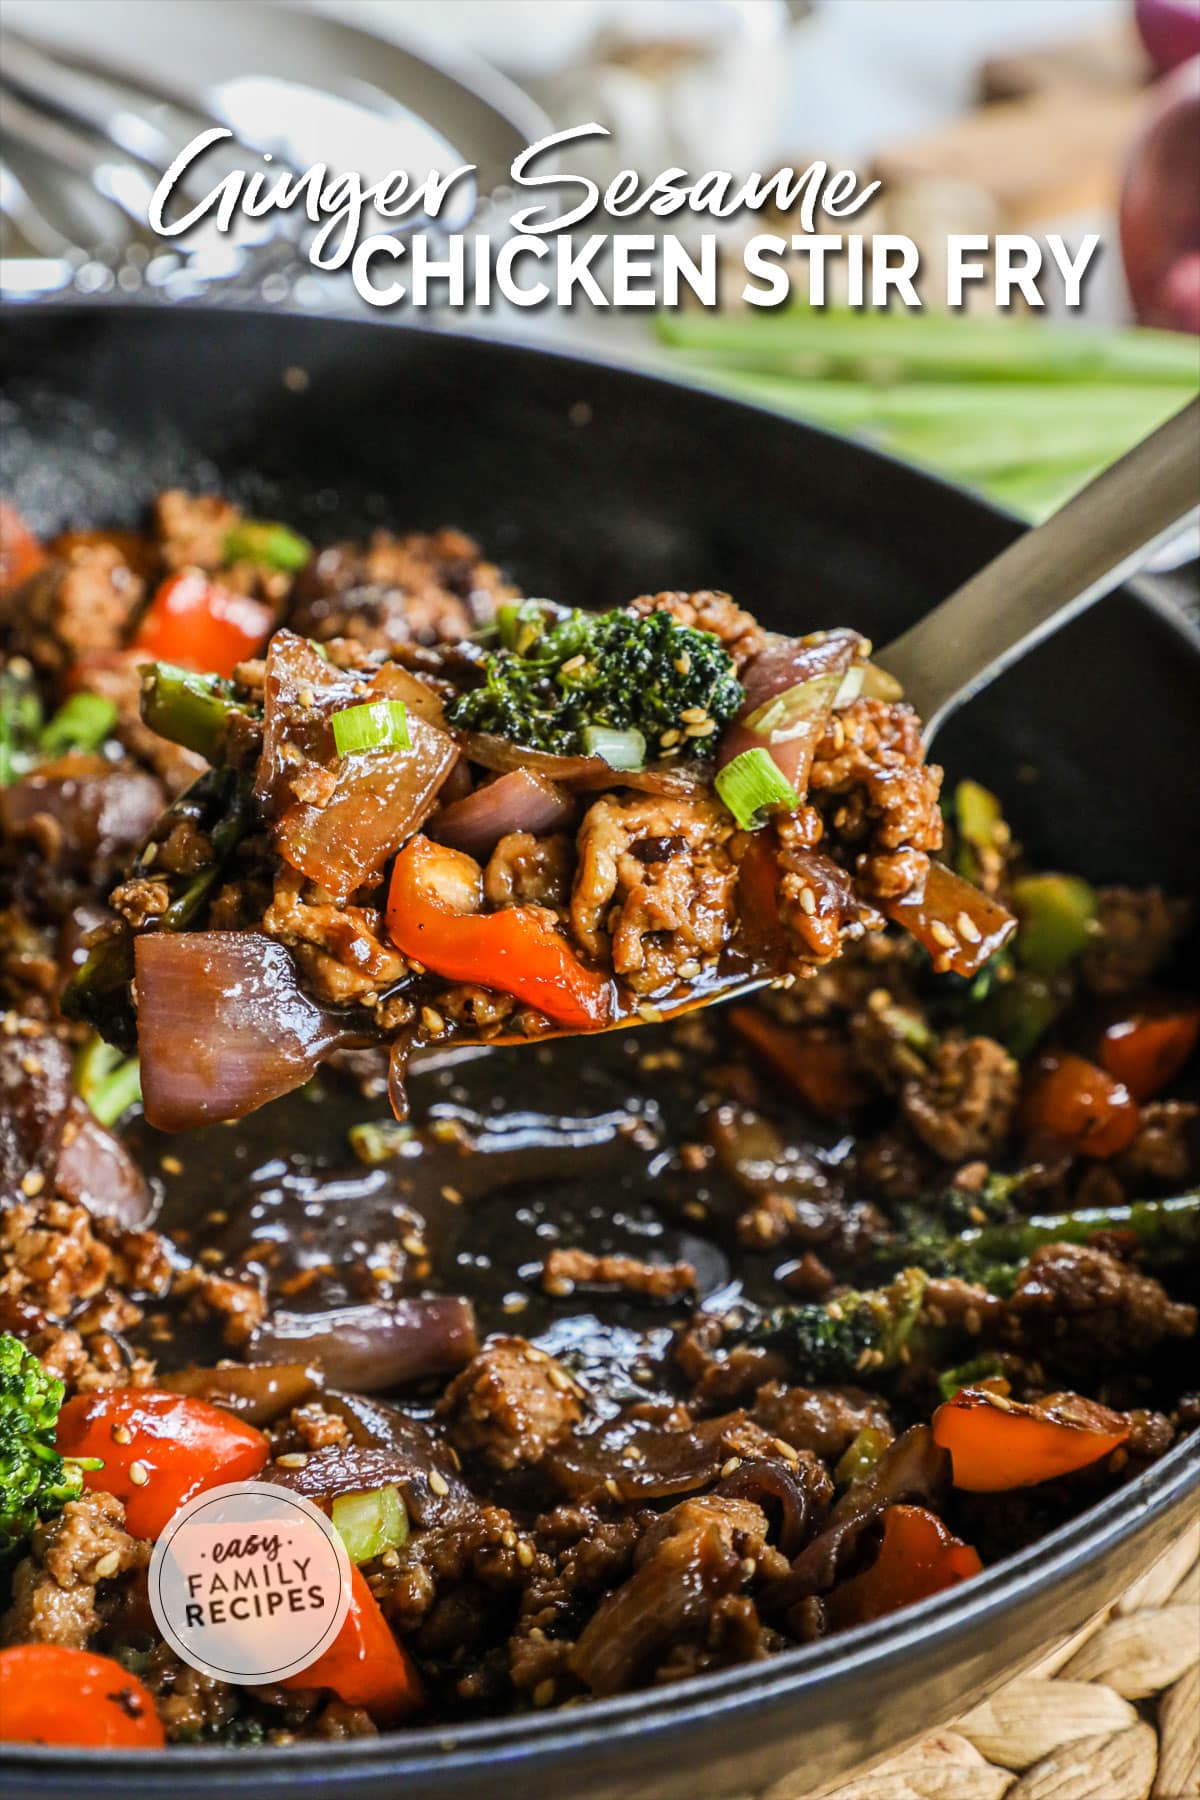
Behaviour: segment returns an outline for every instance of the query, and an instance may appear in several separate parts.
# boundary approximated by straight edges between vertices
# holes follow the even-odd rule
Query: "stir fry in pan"
[[[43,545],[8,508],[0,516],[0,1092],[0,1736],[70,1744],[278,1743],[561,1706],[755,1660],[857,1626],[963,1582],[1134,1477],[1200,1421],[1193,1368],[1200,1238],[1200,1134],[1194,1084],[1200,1000],[1186,976],[1187,901],[1152,889],[1098,886],[1026,856],[995,793],[924,763],[917,719],[852,628],[781,638],[721,593],[656,594],[596,615],[522,595],[456,530],[313,547],[287,525],[247,518],[226,500],[168,492],[145,533],[77,530]],[[318,1664],[276,1686],[230,1686],[187,1666],[157,1633],[145,1587],[152,1544],[181,1502],[213,1485],[250,1478],[300,1491],[330,1515],[356,1568],[347,1624]]]

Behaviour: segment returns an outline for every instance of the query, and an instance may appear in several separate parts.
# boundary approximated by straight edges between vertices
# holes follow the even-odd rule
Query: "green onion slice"
[[[69,697],[44,727],[39,737],[39,748],[48,756],[73,751],[93,751],[99,748],[108,736],[117,718],[117,706],[110,700],[92,692],[78,692]]]
[[[403,1499],[395,1486],[387,1485],[378,1489],[338,1496],[332,1502],[332,1521],[342,1538],[351,1561],[357,1565],[373,1559],[389,1549],[399,1548],[408,1539],[409,1523]]]
[[[339,756],[381,748],[411,748],[405,703],[398,700],[380,700],[346,708],[333,714],[332,721],[335,743]]]
[[[715,785],[718,795],[743,829],[751,829],[758,821],[761,813],[776,810],[794,810],[800,803],[798,796],[764,748],[752,748],[740,754],[715,776]]]
[[[411,1124],[386,1120],[377,1122],[359,1122],[350,1128],[348,1137],[351,1148],[358,1160],[370,1167],[381,1165],[401,1155],[406,1145],[414,1139],[414,1128]]]
[[[225,558],[230,562],[246,561],[287,573],[294,573],[306,566],[312,554],[312,547],[306,540],[281,523],[273,521],[243,520],[228,533],[224,545]]]
[[[589,726],[581,733],[586,753],[600,758],[615,770],[637,771],[645,767],[646,743],[643,733],[633,728],[622,730],[600,726]]]
[[[100,1124],[110,1128],[141,1098],[140,1067],[137,1057],[123,1058],[118,1051],[94,1032],[76,1055],[74,1066],[75,1088]]]

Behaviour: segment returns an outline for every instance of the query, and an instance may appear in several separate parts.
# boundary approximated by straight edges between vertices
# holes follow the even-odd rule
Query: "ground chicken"
[[[537,839],[527,832],[513,832],[501,838],[492,853],[484,872],[484,896],[490,910],[515,905],[535,904],[560,912],[567,906],[574,860],[572,841],[563,833]]]
[[[1016,1061],[993,1039],[979,1037],[967,1039],[947,1038],[938,1043],[930,1062],[901,1085],[900,1102],[903,1115],[920,1141],[945,1163],[956,1164],[993,1153],[1008,1136],[1019,1093],[1020,1072]]]
[[[927,855],[941,847],[943,830],[939,801],[942,769],[924,764],[920,721],[909,706],[862,697],[834,714],[816,751],[809,786],[810,800],[820,809],[831,837],[854,852],[854,872],[866,898],[882,902],[907,893],[922,879],[927,868]]]
[[[1136,889],[1114,886],[1099,891],[1095,939],[1080,961],[1084,983],[1097,994],[1118,994],[1143,984],[1166,962],[1191,916],[1190,902],[1168,898],[1159,887]]]
[[[582,1417],[578,1387],[555,1360],[517,1336],[493,1339],[450,1384],[437,1407],[449,1438],[461,1454],[481,1457],[495,1468],[507,1470],[540,1462],[548,1447]]]
[[[25,655],[39,669],[59,677],[78,662],[107,657],[121,649],[146,590],[143,580],[131,565],[127,549],[120,541],[102,537],[73,543],[61,557],[54,558],[6,600],[0,618],[0,632],[12,652]]]
[[[124,1509],[120,1500],[104,1492],[90,1492],[67,1504],[58,1517],[35,1528],[29,1554],[13,1571],[11,1606],[0,1622],[0,1644],[43,1642],[85,1648],[98,1626],[97,1589],[104,1583],[116,1581],[148,1566],[151,1544],[134,1538],[124,1528]]]
[[[374,533],[367,548],[344,542],[320,551],[297,580],[290,624],[297,633],[322,641],[339,637],[353,638],[360,649],[387,649],[402,643],[458,643],[491,618],[498,604],[519,592],[504,581],[496,567],[482,558],[475,541],[455,530],[445,529],[432,533],[396,537],[382,530]]]
[[[276,879],[272,901],[262,920],[262,929],[292,949],[305,975],[306,985],[317,998],[336,1005],[368,999],[369,1004],[408,973],[406,960],[382,938],[381,919],[375,910],[350,905],[341,907],[304,897],[313,891],[298,873],[285,866]]]
[[[1118,1162],[1120,1177],[1133,1194],[1144,1191],[1147,1182],[1181,1188],[1200,1173],[1200,1106],[1192,1102],[1168,1100],[1150,1102],[1142,1106],[1137,1134]]]
[[[596,1255],[583,1250],[563,1248],[551,1251],[544,1260],[541,1279],[544,1291],[553,1296],[566,1296],[579,1284],[620,1289],[627,1293],[657,1300],[674,1300],[695,1290],[696,1272],[690,1263],[657,1263],[626,1255]]]
[[[709,800],[638,796],[623,801],[606,796],[594,802],[585,816],[578,837],[578,863],[571,901],[571,922],[578,941],[596,958],[610,954],[613,968],[638,993],[650,993],[674,981],[695,979],[702,960],[716,956],[732,933],[737,870],[726,846],[733,827],[723,808]]]
[[[1166,1340],[1186,1340],[1194,1336],[1197,1320],[1196,1307],[1171,1300],[1160,1283],[1103,1250],[1084,1245],[1054,1244],[1037,1249],[1020,1275],[1009,1304],[1009,1331],[1018,1349],[1027,1350],[1057,1370],[1077,1370],[1081,1376],[1093,1374],[1097,1364],[1134,1363]]]

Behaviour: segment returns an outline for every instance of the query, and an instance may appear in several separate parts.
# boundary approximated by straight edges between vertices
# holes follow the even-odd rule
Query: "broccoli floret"
[[[16,1338],[5,1333],[0,1336],[0,1565],[19,1555],[36,1522],[53,1516],[81,1493],[83,1469],[100,1466],[98,1459],[64,1459],[55,1447],[55,1430],[64,1395],[64,1382],[46,1372],[39,1360]]]
[[[501,608],[494,634],[497,643],[480,650],[483,684],[458,696],[447,708],[447,718],[455,727],[500,735],[521,746],[562,755],[588,754],[592,746],[585,734],[596,729],[640,733],[650,760],[683,752],[705,760],[714,754],[719,731],[741,707],[744,697],[730,658],[714,635],[681,625],[664,609],[641,616],[627,609],[595,614],[527,602]]]
[[[777,1307],[742,1334],[744,1341],[779,1349],[789,1357],[801,1381],[854,1382],[896,1366],[919,1315],[927,1278],[922,1270],[911,1268],[903,1270],[886,1289],[844,1291],[828,1302]]]

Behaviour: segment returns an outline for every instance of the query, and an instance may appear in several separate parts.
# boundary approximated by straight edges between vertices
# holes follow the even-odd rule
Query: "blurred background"
[[[588,308],[416,314],[439,329],[496,331],[651,364],[867,438],[1038,518],[1192,395],[1200,377],[1200,0],[437,0],[5,0],[0,55],[0,211],[4,298],[29,304],[137,293],[162,300],[367,312],[345,276],[313,273],[297,225],[271,217],[225,238],[206,227],[167,246],[145,228],[146,204],[161,170],[204,123],[228,123],[245,153],[298,169],[318,159],[368,175],[476,163],[479,179],[449,225],[494,233],[506,230],[505,170],[521,148],[548,130],[598,119],[614,134],[570,161],[601,180],[623,168],[752,171],[821,158],[883,181],[881,198],[853,229],[902,232],[920,245],[932,297],[949,232],[1101,232],[1104,244],[1079,313],[995,314],[983,289],[962,314],[825,311],[617,312]],[[728,226],[730,262],[754,231],[793,229],[786,220],[753,218]],[[400,328],[414,319],[400,307],[382,316]]]

